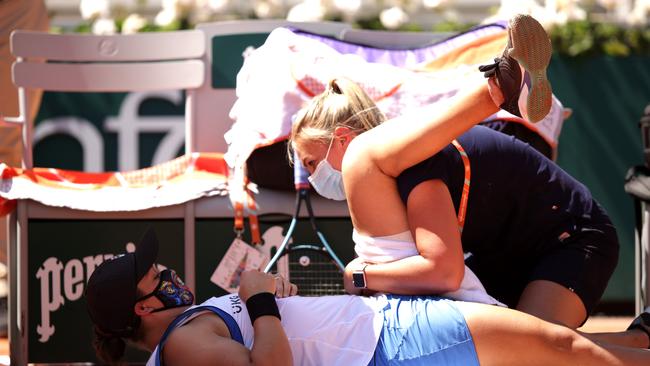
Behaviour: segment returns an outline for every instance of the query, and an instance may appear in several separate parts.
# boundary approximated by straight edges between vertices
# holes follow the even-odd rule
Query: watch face
[[[366,286],[365,281],[365,277],[363,272],[353,272],[352,276],[353,282],[355,288],[365,288]]]

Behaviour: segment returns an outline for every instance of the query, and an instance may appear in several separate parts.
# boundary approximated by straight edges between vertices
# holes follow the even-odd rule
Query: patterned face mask
[[[166,269],[160,272],[160,279],[158,284],[152,292],[138,299],[138,302],[154,296],[163,303],[163,308],[155,309],[153,312],[184,306],[192,305],[194,301],[194,295],[173,270]]]

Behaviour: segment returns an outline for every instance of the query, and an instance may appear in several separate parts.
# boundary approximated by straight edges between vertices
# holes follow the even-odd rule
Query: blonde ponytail
[[[373,101],[359,85],[346,78],[337,78],[331,80],[323,93],[313,98],[308,105],[299,112],[292,127],[290,148],[306,141],[319,141],[326,142],[330,140],[336,127],[344,126],[357,133],[361,133],[371,129],[382,123],[386,118]],[[289,157],[294,156],[290,150]]]

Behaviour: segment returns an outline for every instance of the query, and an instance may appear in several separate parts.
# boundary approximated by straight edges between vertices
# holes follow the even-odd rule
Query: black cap
[[[134,253],[128,253],[106,260],[95,269],[90,278],[86,287],[85,294],[89,316],[100,332],[121,337],[129,337],[137,327],[139,318],[135,317],[134,308],[138,296],[137,291],[137,284],[150,269],[156,260],[158,252],[158,241],[153,229],[149,228],[142,237]]]

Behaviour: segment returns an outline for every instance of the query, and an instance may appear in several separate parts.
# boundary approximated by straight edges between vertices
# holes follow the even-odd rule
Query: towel
[[[353,230],[353,240],[355,243],[355,253],[363,260],[370,263],[385,263],[412,256],[419,255],[418,251],[410,231],[407,231],[389,236],[371,237],[359,234],[356,230]],[[456,300],[496,305],[506,307],[506,305],[500,302],[488,294],[481,282],[471,269],[465,266],[464,277],[458,290],[439,295]]]

